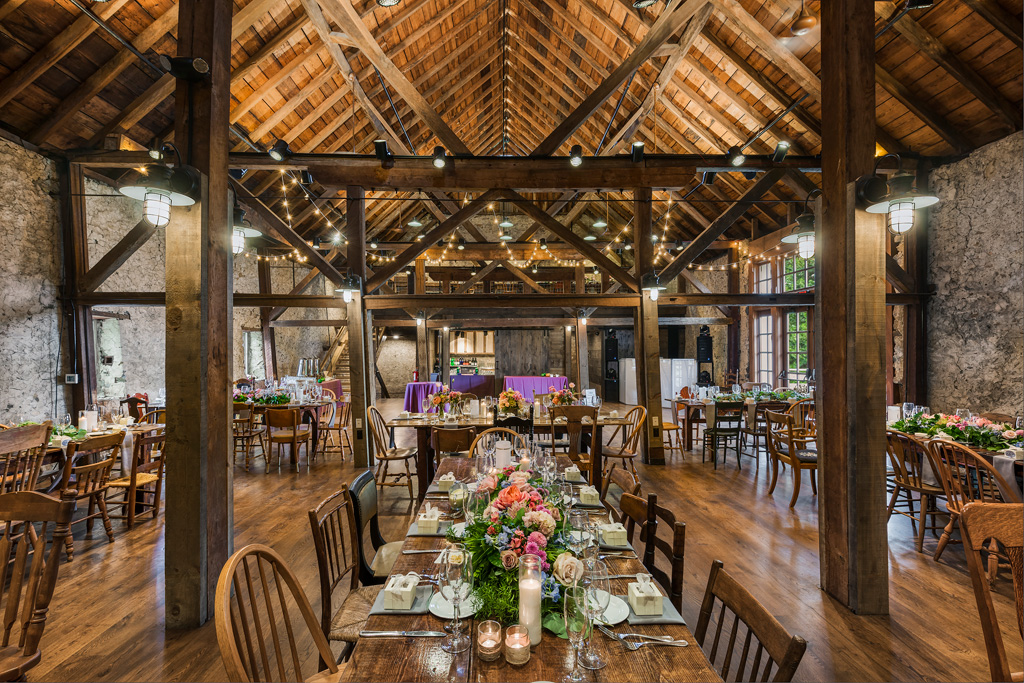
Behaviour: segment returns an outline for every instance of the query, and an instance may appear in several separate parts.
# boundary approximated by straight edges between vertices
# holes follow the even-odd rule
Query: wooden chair
[[[513,452],[518,447],[525,447],[527,443],[526,436],[510,428],[502,427],[492,427],[477,434],[473,440],[468,452],[472,456],[476,454],[477,445],[485,435],[492,434],[502,435],[508,439],[513,445]]]
[[[356,524],[353,503],[346,485],[340,490],[331,495],[308,513],[317,558],[321,595],[321,626],[328,640],[346,643],[341,658],[347,659],[365,624],[371,609],[383,585],[360,586],[358,573],[360,549],[355,531]],[[348,590],[338,610],[334,611],[334,592],[348,576]]]
[[[144,399],[133,396],[120,400],[120,405],[123,406],[127,405],[129,416],[134,418],[137,423],[142,422],[143,417],[148,411],[148,401]]]
[[[140,423],[157,424],[166,424],[166,409],[162,408],[151,410],[142,415],[142,419],[137,421]]]
[[[636,475],[623,468],[613,468],[604,479],[601,494],[601,501],[604,506],[617,521],[621,521],[621,513],[617,510],[622,495],[627,493],[637,497],[641,496],[641,483]],[[613,483],[620,490],[619,497],[613,501],[610,495]]]
[[[328,451],[328,439],[334,447],[329,450],[339,452],[343,463],[345,459],[345,446],[347,441],[349,452],[352,452],[352,441],[348,430],[351,414],[351,403],[347,401],[337,401],[332,391],[324,389],[325,398],[331,401],[326,415],[322,416],[319,425],[321,436],[320,441],[322,447],[321,451],[325,456]]]
[[[744,392],[752,390],[760,386],[760,383],[752,382],[748,382],[741,383],[741,387]]]
[[[299,449],[301,445],[307,444],[307,468],[316,455],[308,450],[308,445],[312,432],[311,425],[301,424],[301,411],[296,408],[269,408],[263,413],[268,432],[270,451],[277,445],[277,463],[280,470],[282,446],[288,445],[293,468],[297,469],[299,460]],[[269,451],[266,457],[268,474],[270,472]]]
[[[139,435],[134,439],[132,462],[129,475],[108,481],[110,492],[107,502],[121,506],[121,513],[110,517],[125,520],[129,529],[134,528],[136,515],[151,509],[153,520],[159,515],[161,492],[165,469],[165,436],[162,430],[156,434],[143,436]],[[118,495],[123,495],[123,499],[115,500]]]
[[[364,585],[377,585],[385,582],[400,554],[404,541],[386,542],[381,533],[379,523],[377,489],[372,470],[367,470],[355,477],[349,487],[349,495],[353,505],[354,526],[359,552],[359,582]],[[365,540],[367,536],[374,554],[372,560],[367,561]]]
[[[434,462],[436,467],[442,457],[468,457],[472,452],[471,447],[475,439],[477,431],[475,427],[457,428],[451,428],[435,427],[431,429],[430,444],[434,454]]]
[[[742,469],[740,461],[740,431],[744,406],[742,402],[723,402],[714,404],[713,419],[709,420],[704,431],[702,446],[702,462],[704,462],[709,445],[713,456],[714,468],[717,469],[717,454],[720,440],[724,442],[724,449],[723,464],[727,458],[729,439],[733,440],[738,467]]]
[[[673,421],[663,419],[662,424],[662,432],[664,440],[664,449],[667,454],[674,451],[679,453],[682,458],[683,453],[681,429],[678,423]]]
[[[627,427],[622,444],[618,452],[604,454],[603,456],[607,463],[605,470],[606,475],[619,463],[623,469],[628,465],[632,473],[636,475],[634,460],[640,452],[640,444],[641,430],[645,421],[647,412],[643,406],[635,406],[625,416],[628,421]]]
[[[0,539],[0,589],[5,609],[3,638],[0,642],[0,681],[25,680],[26,673],[40,662],[42,654],[39,645],[45,626],[58,575],[61,551],[70,535],[69,526],[75,507],[73,491],[57,499],[35,491],[19,491],[0,495],[0,524],[4,525]],[[28,535],[28,542],[22,526],[42,523],[40,530]],[[50,549],[46,550],[49,533]],[[16,624],[19,633],[12,633]]]
[[[51,431],[51,422],[45,422],[41,424],[10,428],[0,431],[0,493],[9,493],[19,491],[31,491],[36,489],[42,463],[47,450]]]
[[[1018,632],[1024,635],[1024,587],[1021,582],[1024,571],[1024,531],[1021,521],[1024,510],[1024,505],[971,502],[962,507],[960,518],[961,532],[987,651],[992,681],[1024,681],[1024,672],[1011,669],[1004,646],[1002,634],[994,607],[987,575],[981,552],[989,539],[996,541],[1003,547],[1010,561]],[[1015,666],[1020,667],[1019,659]]]
[[[937,522],[936,516],[940,513],[935,503],[937,499],[945,495],[941,485],[926,483],[923,476],[926,465],[932,472],[936,472],[936,468],[932,461],[932,455],[924,443],[905,433],[894,430],[886,429],[887,451],[893,473],[893,490],[888,507],[888,519],[895,512],[910,518],[917,534],[917,551],[922,552],[925,529],[939,530],[944,527]],[[904,492],[907,499],[907,511],[895,509],[900,492]],[[919,518],[915,518],[913,493],[918,494],[920,508],[917,514]],[[933,524],[927,525],[927,515],[931,515]]]
[[[300,623],[304,623],[316,650],[327,667],[326,676],[316,676],[316,680],[338,680],[340,671],[326,637],[301,586],[283,558],[272,549],[263,545],[253,544],[240,549],[231,556],[219,575],[215,600],[215,618],[217,639],[228,680],[236,682],[257,681],[294,681],[309,680],[302,674],[294,615],[297,610]]]
[[[252,453],[255,441],[261,445],[261,454],[269,468],[269,463],[266,452],[263,446],[263,438],[267,430],[263,425],[256,422],[255,412],[245,404],[235,404],[232,426],[233,444],[233,459],[237,460],[238,455],[242,454],[245,469],[248,473],[253,457]]]
[[[991,421],[995,423],[1007,424],[1012,426],[1014,423],[1014,417],[1008,414],[993,412],[988,412],[986,413],[981,413],[980,417]]]
[[[694,636],[713,666],[725,681],[791,681],[806,649],[806,641],[801,637],[791,635],[756,599],[753,595],[726,572],[721,561],[715,560],[712,565]],[[713,639],[710,646],[705,645],[716,602],[720,602]],[[727,640],[722,642],[723,628],[728,628]],[[740,632],[740,623],[745,628]],[[738,644],[742,649],[736,652]]]
[[[374,445],[374,456],[377,461],[377,468],[375,476],[378,486],[407,486],[411,500],[414,496],[413,492],[411,471],[408,463],[416,458],[416,448],[388,448],[388,434],[385,420],[378,409],[370,405],[367,409],[367,420],[370,424]],[[387,471],[391,463],[400,463],[405,471],[391,474]],[[388,481],[387,476],[393,476],[395,481]]]
[[[812,490],[816,496],[816,471],[818,464],[818,452],[808,447],[815,439],[794,428],[793,415],[770,411],[766,414],[767,422],[768,450],[772,461],[772,480],[767,494],[772,496],[777,482],[779,464],[786,464],[792,466],[794,479],[793,491],[789,507],[794,507],[799,495],[802,470],[809,470]]]
[[[759,464],[759,439],[767,452],[767,421],[765,416],[768,411],[785,412],[790,406],[785,402],[761,402],[755,404],[752,411],[745,403],[744,408],[745,423],[741,429],[741,454],[747,445],[747,438],[750,437],[753,443],[755,461]]]
[[[682,611],[682,592],[684,576],[685,524],[677,521],[674,512],[658,504],[653,496],[648,499],[648,508],[658,524],[647,526],[641,535],[640,540],[645,542],[644,561],[645,567],[669,594],[670,600],[677,610]],[[671,575],[657,566],[657,554],[663,555],[671,568]],[[657,533],[663,526],[669,530],[671,540],[659,537]]]
[[[534,422],[533,406],[531,403],[526,417],[512,416],[498,416],[495,409],[495,418],[494,423],[495,427],[501,427],[512,430],[521,435],[533,435],[535,427]]]
[[[942,485],[946,499],[946,508],[950,516],[949,522],[944,529],[933,557],[937,561],[951,539],[951,534],[958,523],[963,508],[971,502],[992,503],[1022,503],[1000,474],[985,459],[968,448],[954,441],[942,439],[931,439],[926,443],[933,457],[933,462]],[[989,581],[995,581],[998,566],[997,544],[992,543],[989,555]]]
[[[794,420],[794,428],[808,431],[807,434],[812,436],[816,434],[816,415],[815,411],[816,405],[814,398],[806,398],[795,402],[789,406],[786,412],[793,416]]]
[[[647,538],[647,533],[656,532],[658,518],[654,515],[653,507],[657,502],[657,494],[649,494],[646,500],[639,496],[625,493],[620,497],[617,521],[626,527],[628,540],[632,545],[635,529],[640,527],[640,540]],[[653,545],[649,548],[645,548],[642,559],[646,566],[654,563]]]
[[[589,455],[583,452],[584,435],[588,435],[591,448],[593,448],[597,417],[597,408],[590,406],[553,406],[550,411],[551,419],[549,430],[551,439],[550,443],[554,444],[553,453],[557,453],[558,449],[561,445],[556,438],[557,432],[564,427],[565,433],[563,453],[582,470],[591,470],[591,460]],[[565,422],[557,423],[558,418],[565,418]]]
[[[109,475],[116,462],[120,459],[125,432],[120,432],[110,435],[90,437],[78,442],[71,441],[67,447],[66,462],[60,488],[61,496],[71,496],[75,501],[88,500],[88,514],[80,519],[74,520],[73,524],[86,523],[87,533],[91,533],[93,521],[97,516],[102,518],[108,542],[113,543],[114,539],[112,528],[106,505],[106,498],[109,487]],[[65,538],[65,543],[68,562],[73,561],[73,536],[69,533]]]

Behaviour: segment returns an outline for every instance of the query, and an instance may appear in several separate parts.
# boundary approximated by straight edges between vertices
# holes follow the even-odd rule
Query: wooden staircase
[[[341,380],[343,390],[347,396],[351,387],[350,380],[349,351],[348,329],[346,325],[336,334],[322,356],[320,366],[324,374]]]

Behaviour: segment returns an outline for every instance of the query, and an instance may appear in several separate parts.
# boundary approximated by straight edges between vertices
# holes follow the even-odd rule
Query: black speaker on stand
[[[701,325],[696,341],[696,352],[698,385],[703,386],[709,386],[714,384],[714,377],[713,341],[710,332],[710,328],[706,325]],[[702,365],[710,365],[710,371],[702,371]]]

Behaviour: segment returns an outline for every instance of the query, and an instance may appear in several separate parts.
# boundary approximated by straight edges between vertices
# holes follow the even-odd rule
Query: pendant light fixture
[[[353,296],[361,291],[361,284],[358,277],[350,275],[344,278],[340,286],[334,292],[342,294],[344,302],[351,303],[353,299]]]
[[[143,202],[143,213],[146,220],[156,227],[163,228],[169,223],[171,206],[189,206],[195,203],[198,190],[198,174],[194,168],[182,164],[176,147],[168,143],[163,146],[166,151],[174,150],[179,164],[174,167],[158,164],[150,164],[134,172],[118,189],[121,194]]]
[[[432,158],[432,163],[435,168],[441,169],[445,167],[447,163],[447,156],[444,147],[440,146],[435,146]]]
[[[608,198],[606,194],[605,202],[606,214],[605,218],[600,218],[591,225],[595,228],[603,229],[607,227],[608,223],[608,218],[610,215],[609,211]],[[593,238],[596,239],[596,236]]]
[[[939,200],[937,196],[920,192],[915,186],[916,174],[903,170],[901,157],[896,154],[888,154],[876,160],[874,174],[858,181],[858,190],[860,197],[866,204],[865,210],[869,213],[887,214],[887,228],[893,235],[903,235],[914,227],[916,210],[937,204]],[[897,161],[897,171],[888,181],[877,173],[880,164],[883,160],[892,158]]]
[[[668,289],[661,284],[657,273],[653,270],[643,275],[641,279],[641,289],[647,293],[651,301],[657,301],[659,297],[659,292]]]
[[[797,217],[796,222],[786,235],[782,237],[780,241],[787,244],[797,244],[800,258],[807,260],[814,256],[816,246],[815,239],[815,214],[809,207],[809,201],[823,193],[820,189],[814,189],[806,197],[802,213]]]
[[[243,252],[245,248],[245,239],[251,237],[255,237],[263,235],[260,231],[252,227],[251,223],[244,217],[246,213],[236,202],[233,209],[232,232],[232,254],[239,254]]]
[[[808,33],[818,25],[818,19],[807,11],[805,5],[805,0],[801,0],[801,4],[800,11],[798,15],[790,26],[790,32],[795,36],[802,36]]]
[[[580,144],[576,144],[571,147],[569,160],[572,167],[577,167],[581,166],[583,160],[582,153],[582,148]]]

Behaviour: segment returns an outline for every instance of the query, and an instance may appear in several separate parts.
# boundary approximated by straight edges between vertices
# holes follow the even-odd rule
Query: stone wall
[[[728,369],[728,328],[724,325],[711,325],[710,330],[712,338],[712,354],[714,361],[714,371],[713,382],[723,383]],[[694,270],[693,274],[714,293],[727,293],[729,272],[709,270]],[[699,333],[699,326],[690,326],[684,328],[684,336],[683,357],[696,359],[696,338]],[[719,318],[723,316],[722,312],[714,306],[689,306],[687,310],[686,316]],[[729,263],[728,256],[724,255],[707,262],[707,265],[718,267]],[[697,293],[697,289],[688,283],[686,289],[686,293]],[[710,365],[699,366],[700,371],[710,371]]]
[[[0,140],[0,221],[0,360],[0,423],[8,424],[21,419],[36,420],[62,416],[66,411],[65,390],[56,378],[63,372],[60,325],[61,319],[57,299],[60,280],[60,235],[58,214],[59,208],[55,195],[58,189],[57,169],[52,162],[5,140]]]
[[[981,148],[962,160],[933,170],[930,181],[941,202],[932,210],[929,237],[929,279],[937,289],[928,306],[928,398],[931,409],[947,411],[962,407],[978,412],[992,411],[1013,414],[1024,408],[1024,251],[1024,133],[1018,133]]]
[[[392,398],[402,398],[405,394],[405,385],[413,380],[413,372],[416,366],[416,349],[415,332],[402,332],[396,340],[394,330],[390,331],[388,338],[381,343],[377,364],[385,384]]]

